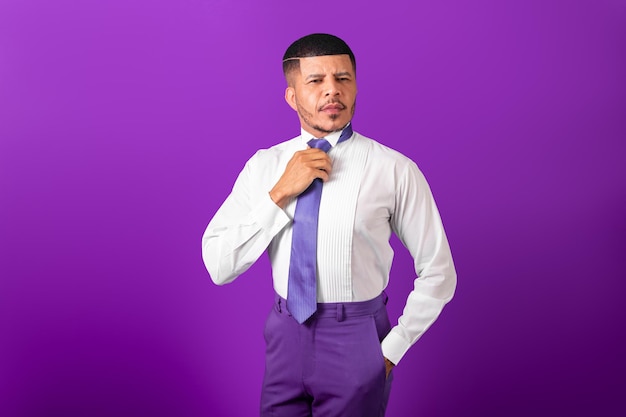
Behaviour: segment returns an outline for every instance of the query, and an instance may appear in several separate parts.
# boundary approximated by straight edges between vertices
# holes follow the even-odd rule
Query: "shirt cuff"
[[[408,350],[411,346],[411,343],[410,343],[392,329],[388,335],[384,339],[381,344],[382,350],[384,357],[390,360],[393,364],[397,365]]]
[[[275,235],[286,225],[292,220],[289,217],[271,198],[268,193],[266,197],[260,201],[258,206],[253,210],[252,215],[255,222],[260,225],[262,229],[269,231],[271,235]]]

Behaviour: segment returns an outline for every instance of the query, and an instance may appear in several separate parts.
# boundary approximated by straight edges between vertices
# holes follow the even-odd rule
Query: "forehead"
[[[330,55],[311,57],[300,58],[300,71],[302,76],[306,76],[312,74],[328,74],[343,73],[347,72],[354,75],[353,67],[349,55],[345,54],[340,55]]]

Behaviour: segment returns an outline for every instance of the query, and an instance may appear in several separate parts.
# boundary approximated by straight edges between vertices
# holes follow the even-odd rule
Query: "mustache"
[[[348,107],[338,99],[333,99],[325,103],[318,108],[319,111],[323,111],[322,110],[329,105],[339,105],[341,108],[342,111]]]

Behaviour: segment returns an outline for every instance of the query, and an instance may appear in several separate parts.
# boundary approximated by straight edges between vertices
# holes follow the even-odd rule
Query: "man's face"
[[[342,129],[353,117],[357,90],[355,73],[349,55],[329,55],[327,56],[300,58],[300,70],[292,71],[288,76],[289,85],[286,90],[285,97],[287,102],[298,114],[303,129],[317,137],[321,137],[329,133]]]

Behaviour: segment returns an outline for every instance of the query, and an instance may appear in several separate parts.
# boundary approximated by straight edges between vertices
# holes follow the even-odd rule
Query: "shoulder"
[[[415,162],[400,152],[388,146],[384,145],[376,140],[357,133],[354,139],[368,148],[368,160],[380,166],[389,168],[393,167],[395,170],[416,169],[417,167]]]
[[[277,164],[287,156],[290,158],[293,153],[301,147],[300,140],[300,136],[298,136],[276,144],[270,147],[257,150],[247,162],[247,166],[256,166],[261,165],[266,166],[269,164]]]

